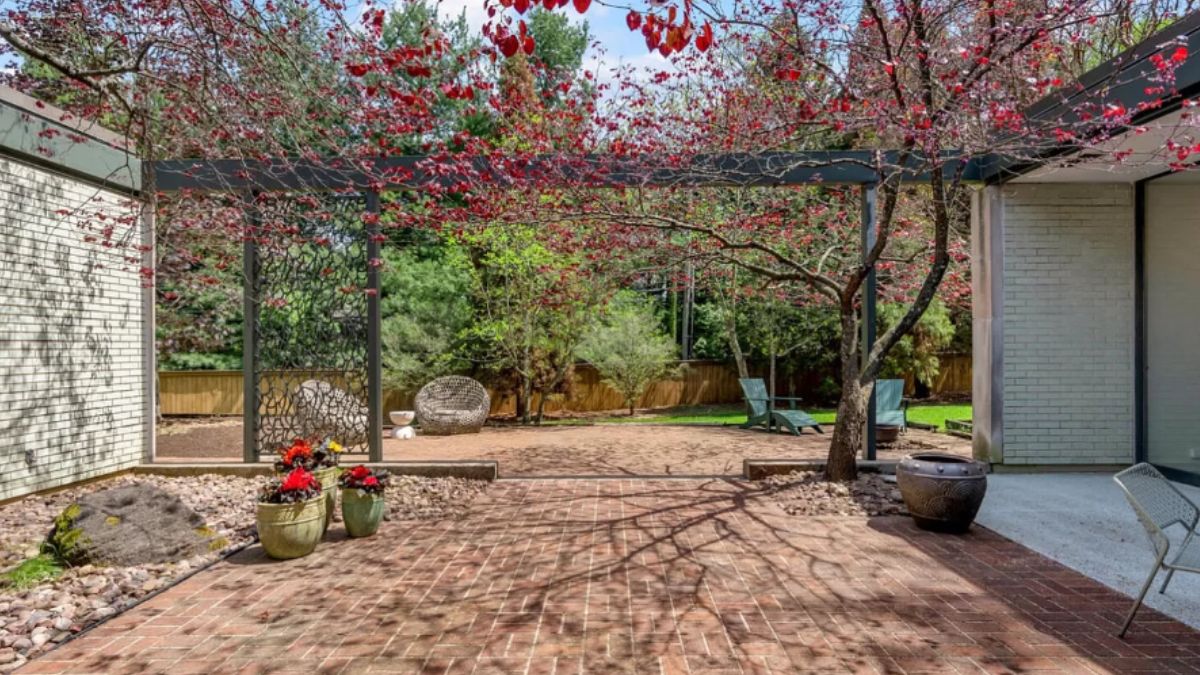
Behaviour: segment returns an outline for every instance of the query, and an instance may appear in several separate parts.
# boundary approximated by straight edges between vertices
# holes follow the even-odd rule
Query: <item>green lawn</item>
[[[564,425],[622,423],[627,424],[665,423],[674,424],[740,424],[747,420],[743,406],[702,406],[677,408],[654,414],[644,414],[633,417],[617,416],[601,418],[554,420],[545,424]],[[908,420],[912,422],[934,425],[942,429],[946,419],[971,419],[971,404],[940,404],[914,404],[908,410]],[[820,424],[833,424],[836,412],[831,409],[813,409],[808,411]]]

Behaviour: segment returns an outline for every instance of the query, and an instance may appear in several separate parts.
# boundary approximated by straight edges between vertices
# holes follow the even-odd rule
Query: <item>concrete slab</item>
[[[1154,562],[1152,549],[1142,527],[1110,474],[1059,474],[991,474],[988,479],[988,492],[977,519],[978,523],[1131,597],[1135,596]],[[1177,573],[1166,594],[1159,595],[1157,584],[1148,595],[1146,604],[1195,628],[1200,628],[1200,574]],[[1200,488],[1178,485],[1185,495],[1200,505]],[[1178,528],[1173,528],[1175,545],[1181,540]]]

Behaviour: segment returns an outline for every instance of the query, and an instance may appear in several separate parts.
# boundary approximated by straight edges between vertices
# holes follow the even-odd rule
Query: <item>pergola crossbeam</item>
[[[322,191],[417,188],[434,185],[447,188],[478,181],[500,186],[534,181],[550,185],[608,188],[635,187],[776,187],[821,184],[857,185],[880,182],[882,173],[901,171],[906,182],[926,180],[930,161],[918,155],[902,162],[897,152],[837,151],[709,154],[690,157],[685,161],[565,155],[516,160],[478,156],[404,156],[356,159],[301,160],[297,159],[265,160],[167,160],[154,162],[155,188],[160,191]],[[958,153],[946,153],[940,160],[941,169],[949,179],[961,169],[964,180],[982,180],[984,166],[996,164],[992,158],[961,158]]]

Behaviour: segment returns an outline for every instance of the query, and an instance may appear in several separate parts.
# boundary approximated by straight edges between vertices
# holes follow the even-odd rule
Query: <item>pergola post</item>
[[[258,353],[256,329],[259,321],[258,288],[258,253],[257,240],[261,225],[254,194],[248,191],[244,196],[247,218],[247,231],[243,239],[243,400],[243,462],[252,463],[258,461],[257,440],[258,407],[257,366]]]
[[[373,263],[381,257],[379,212],[380,214],[380,201],[378,192],[372,191],[366,193],[366,211],[375,217],[368,218],[366,231],[367,281],[367,342],[368,453],[370,462],[381,462],[383,458],[383,398],[382,383],[380,281],[379,267]]]
[[[874,344],[876,336],[876,301],[877,289],[875,268],[873,264],[868,270],[863,289],[862,313],[861,358],[862,368],[866,367],[869,354]],[[861,203],[861,236],[862,254],[865,265],[866,258],[876,242],[875,219],[876,189],[874,184],[864,184],[860,187]],[[866,460],[876,460],[876,416],[877,400],[875,388],[873,387],[869,398],[864,443],[864,455]]]

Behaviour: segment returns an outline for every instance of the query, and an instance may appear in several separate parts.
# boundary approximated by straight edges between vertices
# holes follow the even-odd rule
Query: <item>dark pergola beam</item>
[[[860,342],[861,363],[864,369],[867,365],[868,358],[876,339],[877,297],[877,277],[873,264],[868,270],[863,288],[862,319]],[[876,185],[866,184],[861,187],[861,253],[865,261],[876,242],[875,214],[876,208]],[[877,396],[875,386],[868,400],[867,416],[864,443],[865,460],[875,460],[877,448],[876,429]]]
[[[367,281],[367,334],[368,338],[367,353],[368,425],[367,433],[369,461],[374,462],[383,462],[383,396],[381,286],[380,270],[372,262],[381,258],[380,226],[378,218],[380,211],[380,198],[377,192],[366,192],[366,211],[377,217],[368,221],[366,235]]]
[[[772,187],[814,184],[841,184],[858,185],[880,181],[880,171],[900,170],[898,154],[867,151],[824,151],[816,152],[736,153],[701,155],[675,162],[658,162],[649,158],[627,159],[599,156],[543,156],[524,162],[500,158],[407,156],[353,160],[190,160],[182,159],[158,161],[153,166],[157,191],[317,191],[398,189],[435,185],[449,187],[481,180],[497,185],[518,184],[524,180],[538,180],[548,184],[604,188],[635,187]],[[962,167],[967,181],[979,180],[983,176],[979,167],[992,161],[987,158],[957,158],[957,153],[948,153],[942,160],[942,170],[949,178]],[[918,156],[905,162],[906,181],[920,181],[928,178],[928,162]]]

